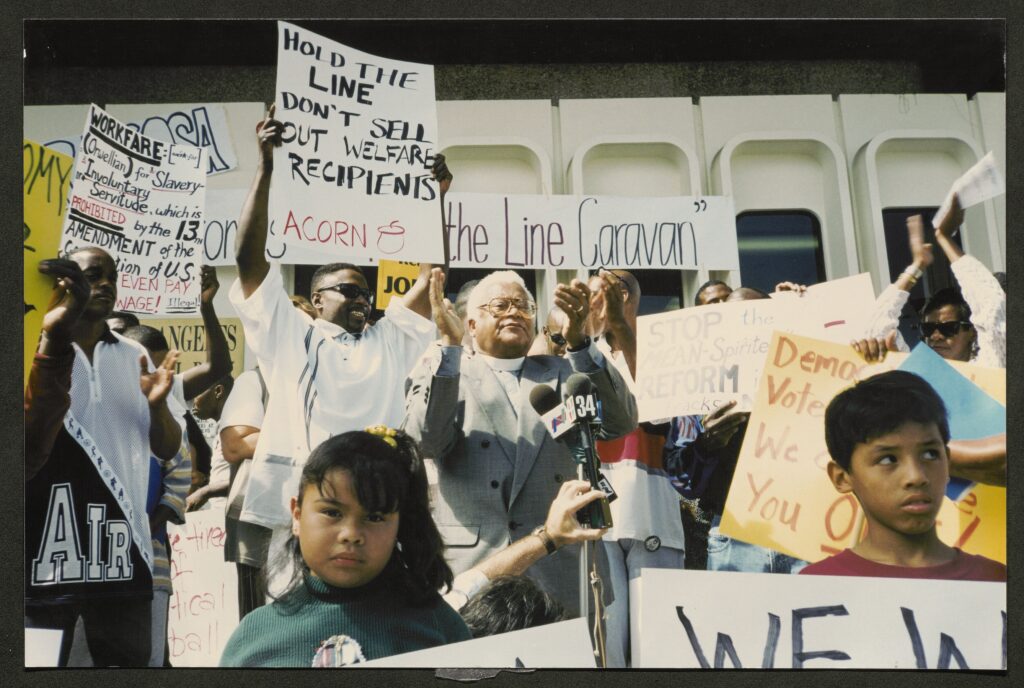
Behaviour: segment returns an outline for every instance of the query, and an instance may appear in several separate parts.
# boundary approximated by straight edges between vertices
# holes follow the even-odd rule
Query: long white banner
[[[638,198],[603,196],[545,195],[512,195],[452,192],[445,197],[447,229],[453,266],[464,267],[554,268],[695,269],[738,270],[738,255],[732,198],[723,196]]]
[[[1006,670],[1006,583],[956,581],[645,569],[630,584],[632,655],[634,668],[773,668],[850,669],[857,668]]]

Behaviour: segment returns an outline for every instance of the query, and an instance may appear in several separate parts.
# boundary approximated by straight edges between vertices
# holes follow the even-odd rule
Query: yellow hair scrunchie
[[[396,439],[397,435],[395,430],[382,424],[377,424],[379,425],[367,426],[364,431],[379,437],[393,448],[398,449],[398,443]]]

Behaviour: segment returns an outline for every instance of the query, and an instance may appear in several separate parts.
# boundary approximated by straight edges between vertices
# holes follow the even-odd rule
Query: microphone
[[[594,442],[592,425],[599,425],[601,421],[599,400],[593,382],[585,374],[575,373],[570,375],[566,382],[565,415],[578,431],[578,450],[581,455],[585,478],[590,482],[592,489],[607,491],[610,486],[600,473],[600,462]],[[603,498],[589,504],[578,512],[577,517],[582,524],[592,528],[605,528],[613,525],[608,498]]]

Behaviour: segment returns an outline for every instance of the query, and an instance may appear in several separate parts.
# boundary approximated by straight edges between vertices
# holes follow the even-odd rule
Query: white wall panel
[[[710,162],[711,193],[733,196],[736,213],[759,210],[807,210],[817,217],[821,227],[826,279],[834,279],[855,274],[860,270],[856,245],[852,238],[853,218],[846,159],[837,127],[833,102],[828,95],[798,96],[717,97],[701,99],[700,106],[706,154]],[[743,283],[740,275],[731,277],[733,285]]]

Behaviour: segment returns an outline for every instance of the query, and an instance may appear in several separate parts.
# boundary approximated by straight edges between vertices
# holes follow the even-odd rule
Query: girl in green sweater
[[[221,666],[306,667],[341,666],[469,639],[471,635],[462,619],[437,593],[444,586],[450,589],[453,575],[443,556],[443,543],[429,510],[428,484],[424,466],[414,441],[402,432],[379,426],[328,438],[311,453],[302,473],[299,494],[291,500],[293,535],[288,548],[294,564],[291,583],[276,601],[247,615],[230,638],[221,658]]]

